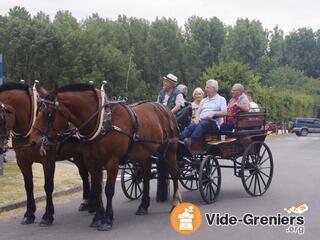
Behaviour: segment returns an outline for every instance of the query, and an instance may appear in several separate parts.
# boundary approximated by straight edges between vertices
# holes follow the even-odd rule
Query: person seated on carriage
[[[199,87],[197,87],[193,92],[193,99],[195,100],[191,103],[192,107],[192,120],[195,120],[196,113],[199,111],[200,103],[202,100],[204,96],[204,94],[203,90]]]
[[[248,91],[247,90],[246,95],[249,101],[249,105],[250,107],[249,112],[259,112],[260,110],[258,104],[253,101],[253,98],[254,96],[252,91]]]
[[[178,111],[184,106],[185,102],[185,100],[182,93],[177,89],[176,85],[178,81],[178,78],[174,75],[170,73],[167,76],[163,77],[163,88],[160,92],[158,96],[157,102],[158,102],[166,106],[170,109],[172,113],[177,114]]]
[[[227,114],[225,118],[225,122],[221,125],[220,130],[220,132],[231,131],[235,128],[235,124],[236,118],[235,119],[236,114],[240,111],[245,112],[249,112],[250,106],[249,101],[247,97],[244,93],[244,88],[242,84],[238,83],[237,83],[232,86],[231,93],[232,97],[228,103]]]
[[[179,84],[177,87],[178,91],[182,94],[185,101],[187,101],[188,90],[187,86],[183,84]]]
[[[194,121],[186,128],[184,130],[180,135],[180,139],[183,139],[185,144],[189,147],[191,144],[196,143],[199,138],[206,132],[208,131],[217,133],[223,117],[227,114],[227,108],[226,99],[218,94],[218,81],[211,79],[206,82],[205,90],[207,94],[207,97],[203,99],[200,103],[199,111],[197,113]]]

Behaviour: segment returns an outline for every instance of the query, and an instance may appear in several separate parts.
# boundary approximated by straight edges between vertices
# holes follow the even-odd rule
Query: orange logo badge
[[[195,205],[191,203],[188,202],[184,202],[179,205],[175,207],[171,213],[170,218],[171,224],[174,230],[182,234],[191,234],[197,231],[201,225],[202,219],[202,217],[200,209]]]

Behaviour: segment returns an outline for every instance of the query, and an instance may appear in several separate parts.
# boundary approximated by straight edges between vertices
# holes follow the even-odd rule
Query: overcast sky
[[[163,17],[161,16],[176,18],[181,26],[189,16],[195,15],[208,18],[215,16],[219,18],[222,22],[229,25],[233,25],[237,18],[243,18],[247,17],[251,20],[255,19],[260,20],[265,28],[271,29],[277,24],[287,33],[292,30],[301,27],[310,27],[314,30],[320,29],[320,0],[222,0],[0,0],[0,15],[8,14],[8,10],[14,6],[19,6],[24,7],[33,15],[40,11],[47,13],[53,18],[55,14],[58,10],[69,10],[79,20],[89,16],[93,13],[97,13],[102,17],[112,19],[116,19],[119,14],[154,20],[156,16]]]

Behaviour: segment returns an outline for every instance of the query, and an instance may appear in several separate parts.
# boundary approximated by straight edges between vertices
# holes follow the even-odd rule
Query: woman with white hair
[[[181,133],[180,138],[183,139],[186,145],[189,146],[197,141],[205,132],[209,131],[214,132],[218,132],[222,121],[222,117],[227,114],[227,108],[226,99],[218,94],[218,81],[211,79],[206,82],[205,90],[207,94],[207,97],[203,99],[200,103],[199,111],[196,114],[194,121]]]
[[[204,96],[204,94],[203,90],[199,87],[197,87],[193,92],[193,97],[194,101],[191,103],[192,107],[192,120],[194,120],[197,112],[199,111],[200,103],[202,100]]]

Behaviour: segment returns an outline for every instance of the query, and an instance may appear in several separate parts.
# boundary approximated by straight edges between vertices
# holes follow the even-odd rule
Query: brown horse
[[[53,221],[54,209],[52,198],[52,194],[54,186],[53,182],[55,167],[55,160],[62,160],[70,159],[72,156],[79,170],[83,183],[83,202],[80,206],[79,211],[87,209],[90,187],[88,179],[88,172],[85,167],[77,144],[71,144],[67,143],[63,146],[59,155],[59,159],[56,159],[55,154],[58,146],[51,148],[46,157],[41,157],[38,150],[30,146],[29,141],[28,133],[32,127],[33,108],[36,103],[32,103],[36,99],[32,99],[32,93],[26,84],[14,83],[7,83],[0,86],[0,100],[1,104],[0,109],[0,154],[6,151],[6,143],[9,138],[9,133],[13,132],[12,143],[16,153],[17,163],[23,175],[27,199],[27,209],[21,222],[23,224],[34,224],[36,207],[33,190],[33,182],[32,165],[34,162],[41,163],[43,167],[45,179],[45,183],[44,187],[46,194],[46,210],[39,225],[44,226],[51,225]],[[42,93],[45,93],[43,89]]]
[[[123,164],[127,158],[141,168],[143,182],[143,196],[136,214],[141,215],[147,214],[150,202],[149,189],[151,174],[151,156],[157,152],[160,156],[157,163],[161,185],[157,197],[160,201],[166,199],[166,172],[169,171],[174,184],[174,206],[182,201],[178,188],[176,153],[178,145],[178,127],[174,115],[167,109],[158,103],[144,102],[130,107],[124,103],[104,101],[104,91],[99,92],[90,85],[84,84],[67,85],[59,89],[51,96],[51,106],[43,110],[41,114],[37,117],[35,130],[31,133],[30,139],[35,144],[41,144],[42,137],[41,133],[45,132],[52,137],[62,133],[66,126],[67,121],[71,122],[78,128],[78,134],[82,140],[81,151],[84,156],[85,163],[90,173],[92,182],[92,193],[96,199],[96,213],[90,226],[102,231],[112,229],[113,217],[112,199],[115,191],[115,185],[119,164]],[[104,166],[107,171],[107,179],[105,189],[105,193],[107,200],[106,211],[98,197],[102,191],[101,183],[102,177],[101,170]],[[50,122],[48,122],[47,116],[51,116]],[[101,122],[103,128],[97,127]]]

